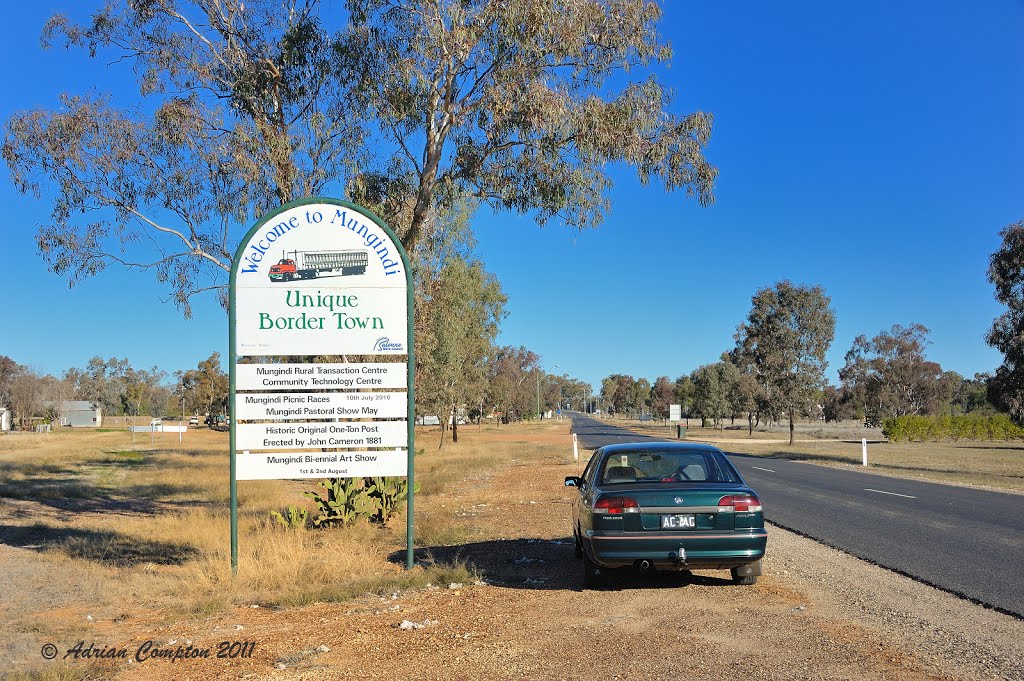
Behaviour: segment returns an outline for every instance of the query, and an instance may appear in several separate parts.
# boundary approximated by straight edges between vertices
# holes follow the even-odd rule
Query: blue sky
[[[718,358],[747,312],[755,290],[783,279],[825,287],[838,317],[829,374],[833,380],[855,336],[916,322],[932,329],[928,358],[968,376],[996,368],[1001,358],[982,338],[1000,309],[985,278],[988,256],[999,246],[998,230],[1024,216],[1024,53],[1018,43],[1024,29],[1024,5],[1018,2],[698,3],[670,0],[661,28],[676,50],[672,64],[659,75],[676,90],[674,111],[709,110],[716,119],[708,157],[720,170],[715,206],[703,209],[680,194],[666,194],[656,185],[642,187],[624,169],[616,169],[611,211],[601,228],[579,234],[553,224],[541,229],[526,216],[482,212],[475,222],[480,254],[511,298],[499,342],[526,346],[541,354],[547,369],[597,383],[609,373],[677,376]],[[35,229],[49,215],[46,203],[18,194],[6,179],[0,183],[6,278],[0,352],[47,373],[82,365],[93,355],[126,357],[136,366],[158,365],[168,371],[191,367],[215,350],[227,355],[227,320],[212,298],[197,301],[194,319],[185,321],[151,274],[111,270],[70,290],[64,281],[47,271],[33,244]],[[58,94],[88,90],[124,92],[130,69],[59,49],[42,52],[37,39],[44,21],[62,4],[41,2],[8,8],[0,54],[9,67],[0,116],[37,106],[56,106]]]

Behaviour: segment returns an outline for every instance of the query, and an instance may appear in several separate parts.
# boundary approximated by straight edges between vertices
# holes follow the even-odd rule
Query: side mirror
[[[582,481],[578,476],[567,476],[564,481],[564,485],[568,487],[579,487]]]

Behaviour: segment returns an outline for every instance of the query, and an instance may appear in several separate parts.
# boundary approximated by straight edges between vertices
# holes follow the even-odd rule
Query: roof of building
[[[90,401],[76,400],[66,400],[61,402],[60,406],[62,410],[73,411],[92,411],[99,408],[96,404]]]

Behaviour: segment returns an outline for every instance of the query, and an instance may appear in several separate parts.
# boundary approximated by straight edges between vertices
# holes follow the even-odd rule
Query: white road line
[[[866,491],[873,492],[882,494],[895,496],[912,499],[916,499],[918,497],[913,496],[884,491],[866,488],[863,490]]]
[[[752,468],[763,471],[775,473],[776,471],[769,469],[759,467],[755,466],[752,466]]]

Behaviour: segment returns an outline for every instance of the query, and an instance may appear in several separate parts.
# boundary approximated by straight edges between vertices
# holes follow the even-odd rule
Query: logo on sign
[[[403,351],[403,344],[399,342],[391,342],[388,337],[379,337],[374,344],[374,352]]]

